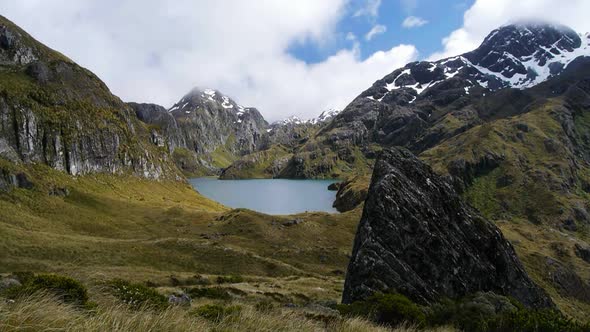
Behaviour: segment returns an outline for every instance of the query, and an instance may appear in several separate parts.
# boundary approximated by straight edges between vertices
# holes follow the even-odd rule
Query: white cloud
[[[290,114],[311,118],[327,107],[342,107],[376,80],[396,68],[417,58],[417,51],[413,46],[401,45],[384,52],[377,52],[363,61],[356,41],[352,49],[343,49],[320,63],[308,64],[290,55],[287,49],[295,43],[305,42],[323,45],[336,38],[335,25],[345,16],[348,0],[305,0],[295,1],[262,0],[254,1],[232,0],[219,1],[197,0],[179,0],[172,2],[156,0],[88,0],[82,1],[60,0],[0,0],[3,15],[14,21],[38,39],[93,71],[106,82],[113,92],[128,101],[153,102],[169,107],[195,86],[216,88],[228,94],[246,106],[256,106],[270,120],[276,120]],[[33,11],[44,15],[32,15]]]
[[[420,27],[425,25],[429,22],[428,21],[422,18],[414,16],[407,16],[402,23],[402,27],[407,28],[411,28]]]
[[[378,16],[379,10],[382,0],[364,0],[366,1],[364,6],[356,11],[353,15],[353,17],[366,16],[370,18],[375,18]]]
[[[431,55],[429,59],[437,59],[457,55],[471,50],[477,47],[492,30],[504,24],[519,20],[534,19],[546,20],[567,25],[579,32],[585,32],[590,31],[590,20],[588,20],[588,12],[590,12],[590,0],[521,0],[517,1],[505,0],[477,0],[465,13],[462,27],[454,31],[443,39],[443,50]]]
[[[356,35],[354,33],[350,32],[348,32],[346,36],[346,40],[351,41],[356,41],[357,39]]]
[[[371,30],[365,35],[365,39],[368,41],[369,41],[374,37],[377,35],[385,33],[387,30],[386,26],[382,25],[374,25]]]
[[[400,3],[403,9],[406,13],[411,13],[417,8],[418,4],[418,0],[400,0]]]

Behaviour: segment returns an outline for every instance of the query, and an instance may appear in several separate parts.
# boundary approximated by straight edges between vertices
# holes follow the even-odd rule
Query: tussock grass
[[[278,309],[267,312],[261,312],[246,304],[237,314],[224,317],[217,322],[211,321],[194,314],[192,308],[172,307],[161,311],[147,310],[135,310],[123,305],[111,303],[102,303],[95,309],[91,311],[84,310],[72,305],[64,304],[46,294],[36,294],[31,296],[18,299],[15,303],[0,302],[0,331],[147,331],[286,331],[314,331],[333,331],[356,332],[373,331],[377,332],[393,330],[378,326],[359,318],[339,319],[327,323],[309,319],[297,311],[286,309]],[[392,331],[405,332],[412,332],[418,330],[410,326],[403,326]],[[432,331],[443,332],[452,330],[446,328],[441,328]]]

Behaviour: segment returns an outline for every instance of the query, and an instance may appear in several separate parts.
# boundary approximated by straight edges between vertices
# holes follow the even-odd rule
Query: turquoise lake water
[[[207,178],[194,178],[189,180],[193,187],[204,196],[230,207],[235,208],[245,208],[268,214],[294,214],[309,211],[321,211],[333,213],[338,213],[332,206],[337,192],[327,190],[328,185],[339,181],[335,180],[304,180],[270,179],[224,180],[209,177]]]

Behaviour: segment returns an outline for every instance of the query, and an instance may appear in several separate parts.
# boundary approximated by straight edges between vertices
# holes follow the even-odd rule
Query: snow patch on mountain
[[[427,90],[454,78],[462,79],[462,84],[457,84],[467,95],[472,86],[477,84],[485,89],[494,90],[509,87],[520,89],[526,89],[543,82],[552,77],[560,74],[576,58],[590,55],[590,34],[578,34],[566,27],[547,24],[513,24],[502,27],[491,32],[478,49],[461,55],[433,62],[413,62],[397,70],[374,84],[369,93],[363,95],[367,98],[381,103],[388,94],[405,93],[410,92],[411,98],[406,99],[408,103],[413,103]]]
[[[330,120],[342,111],[338,109],[329,109],[324,111],[317,117],[305,120],[302,119],[294,115],[282,120],[277,121],[272,124],[272,126],[292,125],[309,124],[313,125],[322,123],[326,122]]]

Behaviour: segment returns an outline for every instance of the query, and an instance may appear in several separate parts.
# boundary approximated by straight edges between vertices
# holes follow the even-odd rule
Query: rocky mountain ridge
[[[588,34],[578,34],[567,27],[540,23],[506,25],[491,32],[476,50],[457,56],[432,62],[424,61],[411,63],[393,72],[377,82],[360,96],[381,102],[389,103],[394,102],[411,104],[422,98],[426,99],[431,97],[430,91],[434,90],[437,85],[451,85],[460,94],[468,95],[473,88],[482,88],[488,91],[494,91],[505,88],[515,88],[522,89],[529,88],[558,75],[575,59],[581,56],[590,56],[590,39]]]

